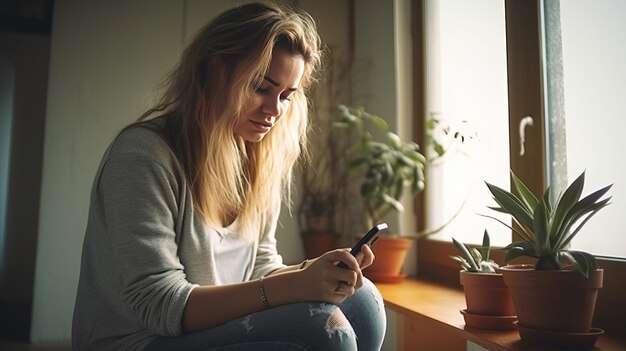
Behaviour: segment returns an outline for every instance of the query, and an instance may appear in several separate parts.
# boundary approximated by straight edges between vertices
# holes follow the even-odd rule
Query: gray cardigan
[[[198,285],[215,285],[242,282],[259,277],[284,266],[276,249],[275,232],[280,207],[279,203],[270,206],[263,222],[259,224],[258,232],[246,235],[237,231],[237,221],[225,228],[217,228],[204,225],[194,210],[192,196],[179,165],[169,145],[156,133],[145,127],[133,127],[120,134],[104,154],[92,188],[88,221],[83,246],[80,277],[74,312],[72,338],[73,348],[77,350],[141,350],[157,336],[177,336],[182,334],[182,317],[186,302],[192,290]]]

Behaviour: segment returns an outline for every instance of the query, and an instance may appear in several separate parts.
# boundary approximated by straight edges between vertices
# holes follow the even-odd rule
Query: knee
[[[352,322],[353,320],[353,326],[357,334],[360,349],[365,349],[378,350],[381,346],[386,333],[387,323],[386,313],[382,296],[377,288],[371,281],[364,279],[362,287],[357,290],[353,300],[351,300],[344,310]]]
[[[322,303],[318,304],[309,304],[310,322],[314,324],[310,329],[313,334],[317,334],[316,340],[319,342],[315,349],[326,350],[357,350],[356,334],[351,324],[339,307],[329,304]]]
[[[380,313],[384,314],[384,302],[383,298],[381,294],[373,282],[368,279],[364,277],[363,280],[363,286],[359,289],[361,294],[362,298],[369,300],[374,304],[379,312]]]

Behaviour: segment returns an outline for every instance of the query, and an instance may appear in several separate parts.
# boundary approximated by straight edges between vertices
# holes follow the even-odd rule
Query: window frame
[[[510,154],[511,170],[526,183],[533,192],[540,195],[546,187],[546,158],[543,72],[542,61],[542,41],[540,29],[541,1],[515,0],[504,0],[505,10],[508,79]],[[626,259],[619,259],[597,256],[599,266],[604,269],[604,285],[598,295],[594,320],[595,325],[608,331],[619,332],[626,332],[626,322],[620,312],[626,310],[626,301],[622,298],[626,293]],[[425,104],[425,41],[424,0],[412,0],[412,25],[413,43],[414,131],[415,141],[423,144],[425,138],[424,123],[427,117],[427,110]],[[418,277],[461,288],[459,281],[458,265],[447,256],[457,254],[451,243],[422,238],[417,241],[416,249]],[[416,226],[418,230],[424,230],[427,207],[424,194],[416,196],[415,205]],[[528,128],[525,137],[525,154],[522,158],[519,154],[520,137],[517,129],[521,119],[529,115],[535,120],[532,129]],[[502,263],[503,251],[493,251],[494,259]],[[526,258],[519,258],[515,262],[532,262]]]

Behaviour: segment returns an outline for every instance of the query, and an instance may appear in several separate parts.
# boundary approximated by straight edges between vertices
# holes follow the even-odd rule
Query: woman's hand
[[[348,297],[354,294],[355,291],[362,286],[362,276],[360,263],[355,257],[350,254],[349,249],[338,249],[328,252],[313,260],[299,273],[302,277],[300,286],[300,290],[307,301],[319,301],[337,304],[342,302]],[[360,259],[361,263],[365,263],[370,264],[373,257],[371,250],[368,250]],[[341,268],[336,265],[340,262],[344,262],[349,268]]]

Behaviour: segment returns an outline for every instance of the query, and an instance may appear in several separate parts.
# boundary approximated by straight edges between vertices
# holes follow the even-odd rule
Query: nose
[[[264,99],[264,100],[262,108],[263,113],[264,113],[273,117],[277,117],[280,115],[281,111],[281,104],[278,96],[269,96]]]

